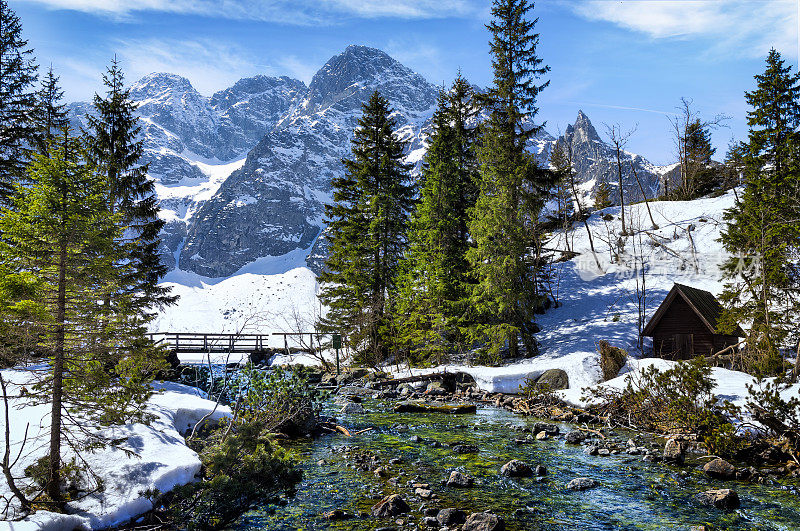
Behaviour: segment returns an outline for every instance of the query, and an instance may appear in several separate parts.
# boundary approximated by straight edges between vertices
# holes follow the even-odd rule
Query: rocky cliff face
[[[615,204],[619,204],[619,168],[617,162],[615,147],[609,142],[603,141],[588,117],[580,110],[575,122],[567,128],[561,140],[571,146],[576,183],[579,189],[584,195],[582,199],[585,206],[591,206],[595,193],[601,184],[608,184],[612,192],[611,199]],[[660,176],[657,168],[642,157],[625,151],[621,151],[622,179],[623,195],[626,201],[642,201],[642,188],[649,199],[659,194]],[[641,185],[641,189],[637,180],[637,176]]]
[[[408,143],[407,159],[419,172],[438,88],[379,50],[352,45],[323,65],[307,88],[302,82],[286,77],[257,76],[243,79],[208,98],[198,93],[187,79],[173,74],[157,73],[146,76],[133,85],[130,96],[138,103],[145,146],[144,161],[150,164],[150,176],[155,180],[164,219],[168,222],[163,234],[162,254],[168,265],[210,277],[227,277],[259,258],[308,249],[307,265],[319,272],[328,250],[324,232],[324,205],[330,201],[330,181],[343,172],[342,158],[350,155],[350,142],[364,103],[375,89],[388,99],[393,108],[397,134]],[[588,206],[598,186],[605,181],[615,193],[618,188],[616,157],[613,147],[603,141],[583,111],[579,113],[575,124],[568,127],[562,138],[572,147],[577,182]],[[623,191],[629,201],[642,198],[633,168],[650,198],[659,189],[659,170],[637,154],[623,153]],[[556,139],[544,130],[528,144],[542,165],[546,165]],[[82,123],[91,106],[88,102],[71,104],[74,118]]]
[[[270,132],[250,152],[242,169],[232,174],[213,197],[200,208],[190,229],[181,256],[180,267],[207,276],[227,276],[258,257],[283,255],[291,250],[309,248],[323,228],[324,204],[330,200],[330,181],[343,172],[342,158],[348,156],[351,137],[361,113],[362,105],[376,89],[392,103],[399,136],[409,143],[409,157],[412,161],[423,146],[422,133],[435,107],[436,91],[434,86],[381,51],[359,46],[350,46],[342,53],[330,59],[313,78],[305,98]]]
[[[242,79],[233,86],[208,97],[200,95],[186,78],[170,73],[154,73],[142,78],[131,87],[131,99],[137,103],[144,144],[143,162],[149,164],[149,175],[155,180],[163,217],[167,222],[162,238],[162,257],[170,267],[176,266],[175,255],[185,238],[194,214],[203,202],[214,195],[224,179],[242,164],[233,162],[244,157],[293,107],[306,93],[307,87],[300,81],[285,77],[274,78],[263,76]],[[69,105],[76,125],[86,125],[85,115],[93,110],[89,103],[80,102]]]

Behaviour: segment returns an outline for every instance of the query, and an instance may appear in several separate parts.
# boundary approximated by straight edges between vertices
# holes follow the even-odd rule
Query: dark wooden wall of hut
[[[670,359],[688,359],[695,356],[706,356],[712,354],[718,350],[714,335],[690,306],[681,296],[677,294],[653,331],[653,338],[654,354],[659,357]],[[687,335],[691,337],[692,350],[684,351],[679,350],[680,335]]]

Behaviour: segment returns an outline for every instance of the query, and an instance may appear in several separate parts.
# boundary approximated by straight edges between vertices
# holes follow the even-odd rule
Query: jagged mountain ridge
[[[324,204],[330,201],[330,181],[344,172],[341,158],[348,156],[353,131],[361,114],[361,106],[376,89],[392,104],[397,134],[409,144],[409,160],[418,160],[423,144],[423,133],[435,108],[437,89],[423,78],[379,50],[358,46],[351,46],[329,60],[312,79],[305,97],[249,154],[243,167],[228,178],[218,191],[197,213],[181,254],[180,268],[208,276],[228,276],[246,264],[266,255],[276,256],[311,246],[323,228]]]
[[[209,97],[201,96],[185,78],[172,74],[150,74],[134,84],[130,93],[139,106],[145,145],[145,161],[149,163],[167,225],[163,235],[162,253],[168,265],[209,277],[227,277],[256,259],[311,248],[306,262],[318,272],[326,254],[323,216],[325,203],[330,201],[330,181],[344,170],[340,160],[349,154],[350,141],[364,102],[374,90],[379,90],[393,107],[397,134],[409,144],[407,160],[420,168],[438,88],[380,50],[361,46],[352,46],[330,59],[315,75],[307,88],[302,82],[286,77],[257,76],[240,80],[236,84]],[[588,201],[602,181],[617,189],[617,170],[613,149],[600,138],[586,115],[582,112],[561,138],[572,146],[577,181]],[[625,196],[635,200],[642,195],[630,169],[633,164],[648,195],[659,188],[658,169],[638,155],[623,153],[623,184]],[[528,146],[544,166],[557,139],[543,130]],[[77,116],[90,112],[89,103],[76,103],[71,106]]]
[[[583,111],[579,110],[575,123],[567,127],[560,139],[571,147],[573,162],[573,169],[579,190],[585,195],[581,198],[586,206],[591,206],[592,199],[599,186],[604,183],[608,185],[612,193],[610,198],[615,204],[619,204],[619,168],[617,163],[615,147],[602,139],[589,119]],[[651,200],[660,193],[661,179],[660,170],[641,156],[621,150],[620,155],[622,170],[622,193],[626,201],[639,201],[644,199],[642,192]]]
[[[176,266],[174,254],[186,235],[189,223],[200,204],[215,193],[220,183],[230,172],[220,175],[229,162],[244,158],[249,150],[286,115],[308,89],[303,82],[285,76],[276,78],[261,75],[242,79],[232,86],[207,97],[200,94],[185,77],[169,73],[154,73],[143,77],[131,86],[130,97],[137,104],[144,150],[142,162],[149,164],[149,175],[155,181],[163,218],[168,222],[162,237],[162,257],[170,267]],[[69,105],[75,127],[87,127],[86,115],[94,111],[89,102],[77,102]]]

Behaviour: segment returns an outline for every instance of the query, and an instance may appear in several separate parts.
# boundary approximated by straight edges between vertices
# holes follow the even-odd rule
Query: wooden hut
[[[739,337],[745,336],[741,328],[737,327],[737,335],[726,335],[717,333],[718,321],[723,309],[719,302],[710,292],[676,283],[644,329],[643,336],[653,337],[653,348],[655,356],[668,359],[688,359],[698,356],[708,356],[739,342]]]

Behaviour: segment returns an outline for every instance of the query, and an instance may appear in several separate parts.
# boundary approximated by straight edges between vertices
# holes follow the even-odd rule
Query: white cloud
[[[140,12],[160,12],[209,16],[233,19],[257,20],[299,25],[332,23],[332,16],[348,16],[366,18],[390,17],[410,19],[418,19],[472,16],[479,12],[482,3],[478,0],[19,0],[46,6],[52,9],[66,9],[119,18],[125,18]]]
[[[571,3],[573,10],[587,19],[610,22],[624,28],[643,33],[655,39],[674,38],[707,38],[712,42],[707,47],[708,51],[757,57],[762,56],[772,47],[795,58],[798,51],[797,1],[792,0],[666,0],[585,0]]]
[[[439,48],[414,38],[407,39],[393,39],[389,41],[385,48],[386,53],[401,63],[424,76],[435,84],[450,82],[456,72],[450,72],[446,65],[442,52]]]
[[[269,65],[260,64],[250,53],[232,45],[209,40],[196,41],[188,40],[153,39],[119,41],[113,48],[121,61],[130,83],[147,74],[154,72],[166,72],[178,74],[187,78],[200,93],[207,95],[231,85],[241,78],[259,73],[276,74],[276,70]]]
[[[367,18],[382,17],[415,18],[435,18],[472,16],[479,12],[481,2],[467,0],[323,0],[322,4],[326,4],[338,11],[347,12]]]

